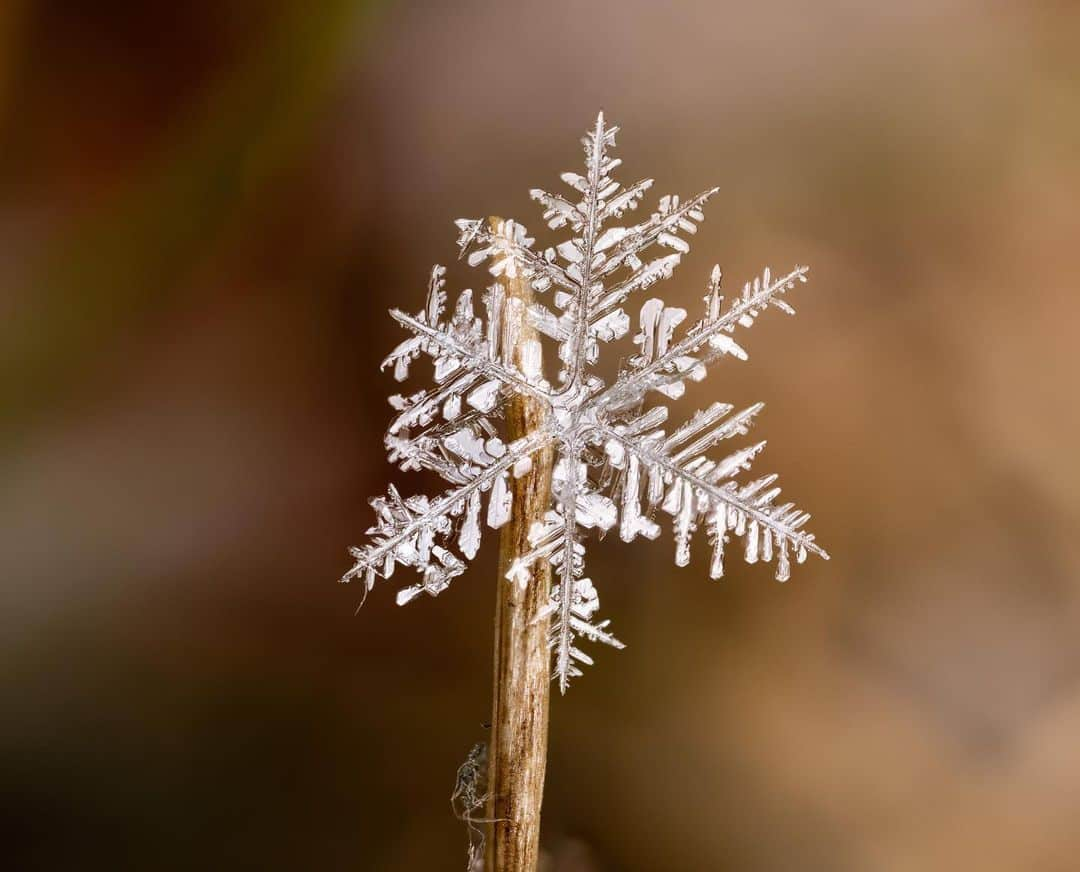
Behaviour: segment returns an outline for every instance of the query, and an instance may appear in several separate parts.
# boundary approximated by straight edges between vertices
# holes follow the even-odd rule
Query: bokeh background
[[[797,319],[768,315],[745,337],[750,363],[726,362],[689,400],[769,401],[759,425],[771,445],[761,460],[809,510],[833,561],[810,561],[787,586],[734,561],[723,583],[705,581],[707,547],[685,571],[673,568],[671,540],[594,546],[590,572],[627,651],[607,652],[553,709],[544,838],[549,870],[1075,870],[1080,852],[1080,592],[1077,238],[1080,230],[1080,9],[1074,4],[914,0],[906,3],[518,2],[37,2],[0,3],[0,446],[1,677],[0,798],[6,869],[461,870],[465,835],[447,803],[455,772],[489,716],[494,547],[446,594],[399,610],[387,585],[354,617],[361,590],[335,584],[371,517],[366,501],[390,480],[380,441],[394,382],[377,365],[400,336],[385,308],[420,305],[431,262],[450,262],[452,287],[484,282],[455,261],[453,217],[506,214],[544,230],[526,191],[579,164],[578,138],[601,107],[621,129],[624,178],[656,177],[655,195],[720,186],[689,256],[663,291],[669,302],[695,307],[709,266],[719,259],[733,287],[766,265],[812,264],[812,283],[796,292]]]

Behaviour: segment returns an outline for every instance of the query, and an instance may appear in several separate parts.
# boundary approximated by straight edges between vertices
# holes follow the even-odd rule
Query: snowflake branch
[[[433,425],[416,435],[400,435],[394,430],[389,431],[384,440],[390,462],[398,464],[403,471],[425,469],[433,471],[452,484],[462,484],[499,457],[504,449],[503,440],[498,437],[498,430],[485,413],[470,411],[451,420]]]
[[[374,528],[374,534],[379,538],[372,545],[350,548],[349,553],[357,563],[340,579],[345,583],[368,572],[368,590],[374,582],[373,575],[379,574],[386,578],[392,570],[384,571],[383,565],[394,558],[396,549],[426,529],[434,526],[476,492],[484,490],[506,471],[548,444],[553,438],[548,431],[542,430],[509,445],[504,455],[481,471],[466,484],[448,491],[403,525],[391,528],[392,532],[380,535],[378,527]]]
[[[678,197],[664,197],[661,201],[662,208],[643,223],[628,228],[599,272],[601,277],[607,276],[626,261],[638,270],[639,253],[658,241],[683,254],[689,251],[689,245],[675,235],[681,230],[691,233],[696,232],[696,224],[704,218],[701,208],[720,188],[714,187],[702,192],[684,203],[673,208],[663,208],[666,204],[678,203]]]
[[[444,331],[425,324],[399,309],[392,309],[389,314],[403,326],[438,346],[445,353],[459,359],[468,368],[496,379],[505,385],[515,387],[529,395],[549,402],[552,396],[547,390],[530,382],[519,372],[487,356],[482,356]]]
[[[590,579],[581,577],[584,566],[584,548],[579,540],[579,527],[609,529],[617,522],[617,510],[609,498],[590,488],[586,476],[586,466],[581,462],[582,444],[564,443],[554,471],[552,494],[557,501],[555,509],[547,512],[543,520],[534,523],[529,536],[530,550],[512,562],[504,575],[512,583],[522,587],[531,584],[531,568],[540,561],[549,565],[559,573],[559,583],[552,590],[551,599],[537,619],[553,616],[549,643],[555,655],[554,676],[559,681],[560,691],[564,693],[571,678],[581,674],[578,664],[592,665],[593,660],[573,643],[577,635],[621,649],[624,645],[606,630],[609,621],[592,622],[599,605],[598,595]]]
[[[586,143],[588,177],[584,202],[585,210],[582,243],[581,280],[575,294],[576,298],[574,306],[575,328],[570,340],[562,356],[568,362],[567,373],[562,393],[571,394],[578,389],[584,365],[586,343],[590,324],[589,315],[589,298],[591,292],[594,248],[600,221],[598,213],[601,179],[606,177],[602,169],[608,141],[613,139],[616,128],[605,130],[603,112],[597,116],[595,129]]]
[[[559,607],[559,619],[557,629],[555,672],[559,680],[560,692],[564,694],[568,684],[571,664],[572,618],[573,597],[571,592],[580,573],[575,561],[577,480],[580,446],[570,445],[565,458],[566,473],[561,496],[564,517],[562,555],[559,568],[562,595]]]
[[[814,536],[797,529],[810,517],[804,513],[792,514],[792,506],[774,507],[769,504],[776,493],[769,492],[764,495],[769,499],[750,499],[765,485],[772,481],[760,480],[764,483],[751,491],[746,488],[737,491],[733,482],[726,486],[719,486],[714,482],[696,473],[653,446],[649,441],[629,436],[607,425],[599,425],[596,430],[605,438],[613,440],[648,466],[657,468],[667,476],[680,479],[697,493],[704,494],[715,503],[721,503],[750,519],[800,550],[812,552],[827,560],[828,553],[814,542]]]
[[[576,294],[580,284],[569,275],[565,269],[530,248],[532,241],[516,241],[505,234],[497,234],[486,228],[484,222],[478,219],[458,219],[457,224],[462,231],[458,241],[461,256],[468,254],[469,266],[476,266],[490,258],[492,262],[488,271],[497,276],[509,271],[514,272],[520,267],[536,291],[544,292],[554,285]]]
[[[623,373],[613,385],[595,398],[595,408],[609,414],[633,405],[648,392],[682,380],[695,368],[703,376],[703,368],[724,354],[742,352],[740,347],[721,333],[730,333],[739,323],[748,326],[760,310],[772,303],[777,295],[791,288],[796,281],[805,282],[809,267],[801,266],[774,282],[763,283],[759,289],[742,298],[717,319],[700,321],[685,337],[643,366]],[[707,343],[711,347],[703,359],[694,359],[690,357]]]

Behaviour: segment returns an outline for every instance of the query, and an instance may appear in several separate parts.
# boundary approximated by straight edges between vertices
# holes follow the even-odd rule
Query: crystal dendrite
[[[512,479],[528,472],[534,452],[553,444],[556,454],[549,511],[529,532],[531,551],[514,562],[507,574],[508,583],[528,585],[536,561],[549,560],[556,578],[548,607],[555,674],[561,689],[592,659],[578,647],[578,638],[623,647],[596,616],[599,596],[584,573],[584,532],[617,529],[622,541],[659,536],[658,513],[670,515],[677,566],[689,563],[692,534],[702,531],[712,549],[710,577],[722,577],[726,550],[740,538],[746,562],[773,561],[780,582],[811,553],[828,558],[804,527],[810,516],[789,502],[780,503],[775,474],[740,483],[736,477],[749,468],[766,443],[759,442],[714,458],[711,448],[748,432],[761,404],[739,411],[718,401],[668,430],[665,400],[681,397],[687,381],[703,380],[710,364],[725,356],[747,359],[734,334],[770,307],[793,315],[785,293],[806,280],[808,267],[798,266],[778,277],[766,269],[727,302],[721,292],[721,269],[711,269],[700,319],[681,330],[688,313],[654,298],[645,300],[637,314],[636,348],[610,385],[592,371],[601,347],[630,333],[631,318],[623,307],[631,296],[670,276],[685,253],[715,187],[685,201],[676,196],[662,196],[655,212],[638,224],[619,222],[639,205],[652,179],[624,186],[611,177],[621,161],[611,156],[618,128],[606,125],[602,112],[584,139],[585,173],[563,173],[570,196],[531,190],[551,230],[569,230],[569,239],[540,251],[521,223],[458,219],[459,249],[472,268],[484,264],[496,280],[478,299],[466,288],[449,308],[443,266],[432,269],[425,308],[413,314],[395,308],[389,313],[409,334],[382,363],[402,382],[420,356],[433,362],[433,386],[389,399],[397,413],[384,437],[389,459],[403,470],[432,470],[450,485],[439,497],[402,497],[394,487],[370,502],[377,517],[366,545],[349,550],[356,563],[341,580],[362,579],[365,597],[378,577],[389,578],[398,564],[415,569],[420,577],[398,589],[398,604],[442,592],[477,553],[484,526],[499,528],[510,519]],[[503,437],[506,399],[522,393],[541,400],[546,413],[541,427],[509,444]],[[526,280],[539,297],[527,304],[506,295],[500,276]],[[559,371],[551,383],[544,378],[542,344],[556,345]],[[544,340],[522,340],[516,327],[524,322]],[[516,350],[521,340],[536,347]]]

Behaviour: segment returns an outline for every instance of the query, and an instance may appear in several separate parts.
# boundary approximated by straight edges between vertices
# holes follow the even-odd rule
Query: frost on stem
[[[828,558],[805,527],[810,515],[780,499],[775,474],[740,482],[764,447],[764,441],[715,454],[714,447],[747,433],[762,404],[739,411],[717,401],[679,425],[669,426],[665,400],[679,397],[721,357],[748,358],[735,336],[769,308],[793,315],[786,293],[807,280],[808,267],[797,266],[777,277],[767,268],[726,301],[718,265],[709,274],[700,318],[687,325],[687,311],[646,298],[633,319],[624,307],[631,296],[670,276],[687,251],[714,188],[687,199],[665,195],[651,214],[636,224],[626,221],[653,183],[649,178],[624,187],[612,177],[621,160],[611,156],[617,130],[601,114],[584,138],[585,171],[563,173],[568,195],[531,190],[550,229],[569,233],[563,243],[540,250],[522,225],[509,220],[492,229],[483,218],[457,220],[459,250],[473,268],[484,265],[492,276],[524,277],[540,296],[525,309],[496,282],[479,295],[465,288],[450,305],[442,266],[432,269],[425,306],[413,315],[395,308],[390,314],[409,334],[382,363],[402,382],[420,357],[430,358],[434,369],[431,387],[389,398],[396,413],[384,439],[390,460],[401,468],[434,470],[450,485],[441,495],[402,497],[395,488],[371,501],[377,517],[366,544],[350,550],[355,563],[342,580],[360,579],[366,592],[402,564],[420,576],[399,588],[398,603],[441,593],[477,553],[484,527],[498,528],[510,518],[510,478],[528,472],[534,452],[552,444],[556,453],[550,510],[530,531],[531,551],[509,567],[508,583],[528,585],[536,561],[549,561],[556,577],[549,605],[555,676],[562,691],[591,659],[579,646],[580,639],[623,647],[596,616],[599,600],[592,580],[584,575],[585,534],[616,529],[623,541],[659,536],[661,515],[670,516],[677,565],[687,565],[695,532],[711,547],[710,577],[722,577],[726,555],[739,539],[746,562],[773,562],[780,582],[811,553]],[[507,398],[522,394],[541,399],[547,412],[542,425],[525,438],[506,442],[504,412]],[[604,346],[629,336],[635,346],[615,381],[606,384],[592,369]],[[540,342],[553,344],[559,365],[553,383],[543,377]],[[525,319],[542,338],[515,357],[518,325]]]

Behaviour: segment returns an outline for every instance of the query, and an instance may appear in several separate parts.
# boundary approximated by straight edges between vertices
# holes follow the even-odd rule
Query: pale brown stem
[[[550,675],[548,639],[549,620],[536,617],[550,596],[550,565],[543,559],[532,568],[532,579],[525,588],[504,578],[512,562],[529,551],[528,533],[533,522],[541,520],[549,504],[552,469],[552,449],[546,448],[533,455],[531,471],[512,482],[512,517],[501,530],[499,568],[496,590],[493,709],[489,753],[488,787],[490,794],[487,817],[493,821],[486,859],[487,872],[535,872],[538,866],[540,821],[546,763]],[[521,438],[540,426],[546,413],[542,400],[517,394],[509,401],[506,416],[509,441]],[[507,297],[517,297],[527,304],[532,294],[528,282],[521,278],[500,278]],[[523,343],[536,338],[527,324],[520,324],[517,347],[511,350],[518,365]],[[498,233],[499,218],[488,219],[493,232]]]

